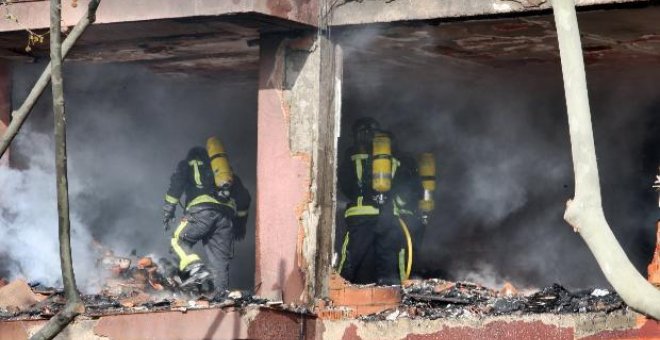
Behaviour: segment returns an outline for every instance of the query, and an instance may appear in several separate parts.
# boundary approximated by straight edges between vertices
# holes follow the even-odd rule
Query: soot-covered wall
[[[571,287],[583,287],[607,284],[590,252],[582,240],[562,218],[566,200],[573,196],[573,175],[565,104],[559,64],[526,65],[522,62],[509,68],[495,68],[448,60],[436,60],[429,63],[418,63],[415,55],[402,54],[397,57],[360,59],[346,52],[342,115],[342,134],[339,147],[340,156],[350,143],[350,126],[357,117],[372,116],[393,133],[400,148],[411,153],[432,151],[437,159],[438,173],[437,208],[426,231],[415,268],[425,275],[455,279],[467,279],[498,286],[506,279],[524,287],[543,286],[556,282]],[[605,213],[615,234],[631,260],[644,275],[655,244],[655,222],[660,216],[656,193],[650,189],[660,161],[660,102],[656,85],[660,72],[657,68],[601,67],[587,69]],[[338,242],[343,232],[341,213],[343,202],[339,202]]]
[[[92,239],[113,250],[118,256],[127,256],[134,248],[138,255],[168,256],[169,239],[163,230],[161,205],[170,177],[178,161],[184,158],[189,148],[196,145],[203,146],[208,136],[217,135],[223,140],[236,173],[240,175],[253,197],[247,237],[235,245],[235,256],[231,271],[230,286],[251,288],[254,280],[254,212],[256,152],[256,83],[225,83],[221,81],[190,76],[175,77],[156,74],[144,67],[71,63],[64,68],[68,133],[69,173],[75,271],[84,290],[94,290],[95,264],[98,252],[92,247]],[[0,242],[3,276],[17,276],[54,285],[60,276],[57,240],[57,216],[53,169],[52,118],[50,89],[40,100],[14,143],[12,155],[16,169],[0,168],[0,196],[1,222],[4,235]],[[19,105],[45,65],[15,64],[13,74],[13,104]],[[179,207],[177,217],[182,214]]]

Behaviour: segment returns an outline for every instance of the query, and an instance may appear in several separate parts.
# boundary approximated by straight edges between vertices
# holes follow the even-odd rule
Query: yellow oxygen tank
[[[429,213],[434,210],[435,204],[433,194],[436,189],[436,167],[434,155],[431,153],[422,153],[419,158],[419,171],[424,191],[423,199],[419,201],[419,210],[424,213]]]
[[[391,189],[392,179],[392,166],[391,139],[387,133],[377,132],[373,139],[373,149],[372,153],[373,157],[372,172],[372,188],[379,193],[386,193]]]
[[[214,175],[215,183],[220,189],[232,183],[233,177],[233,172],[230,165],[222,142],[216,137],[210,137],[207,141],[206,147],[209,157],[211,160],[211,165]]]

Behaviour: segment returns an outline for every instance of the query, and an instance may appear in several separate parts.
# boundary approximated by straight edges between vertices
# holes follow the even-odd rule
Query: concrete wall
[[[471,1],[459,0],[417,0],[413,1],[395,0],[373,0],[369,1],[345,1],[336,5],[332,13],[331,26],[375,23],[462,17],[517,13],[522,12],[537,11],[550,8],[550,0],[475,0]],[[610,4],[629,2],[648,2],[648,0],[575,0],[578,6]]]
[[[328,74],[321,72],[322,57],[320,52],[334,47],[319,48],[320,40],[313,34],[293,38],[276,35],[262,35],[261,40],[258,115],[257,199],[256,274],[255,283],[260,294],[270,298],[282,298],[286,302],[310,303],[316,294],[315,289],[316,282],[326,282],[332,241],[334,206],[334,164],[337,134],[335,130],[337,96],[331,95],[335,90],[334,82],[322,81],[321,77],[338,77],[336,73]],[[319,260],[325,271],[318,278],[316,264]],[[329,244],[321,246],[327,250],[319,252],[319,238]],[[322,228],[325,239],[317,232]],[[320,261],[318,255],[325,259]]]
[[[151,339],[210,339],[219,340],[242,339],[299,339],[301,334],[316,334],[314,318],[288,312],[251,307],[243,309],[207,309],[102,316],[97,318],[76,320],[54,339],[59,340],[90,340]],[[0,322],[0,339],[25,340],[38,331],[47,322],[43,320],[27,320],[25,321],[8,321]],[[313,339],[311,336],[304,339]]]
[[[213,0],[195,0],[191,1],[169,0],[102,0],[97,13],[97,23],[110,23],[175,18],[213,16],[243,13],[258,13],[289,20],[309,25],[316,25],[318,16],[318,0],[225,0],[221,1]],[[25,30],[25,28],[40,29],[49,27],[49,1],[44,1],[15,2],[7,6],[7,11],[13,15],[19,21],[5,20],[0,20],[0,32]],[[71,1],[63,1],[63,7],[62,18],[65,25],[74,25],[86,11],[88,0],[80,0],[76,8],[71,7]]]
[[[75,320],[55,340],[82,339],[88,340],[139,339],[273,339],[340,340],[486,339],[571,339],[660,339],[660,322],[643,318],[633,312],[618,312],[610,314],[573,314],[559,315],[549,314],[479,318],[441,319],[436,320],[403,318],[392,321],[332,320],[318,318],[314,316],[264,308],[250,307],[243,309],[209,309],[101,316],[94,318]],[[46,320],[0,321],[0,339],[25,340],[45,324]]]
[[[657,339],[660,335],[660,322],[644,318],[632,313],[619,313],[609,314],[558,315],[550,314],[491,317],[480,319],[476,318],[444,319],[431,320],[425,319],[412,320],[405,318],[389,321],[362,321],[358,320],[322,321],[322,339],[363,340],[414,340],[473,339],[506,340],[513,339],[522,340],[531,339]]]
[[[256,283],[260,288],[261,294],[276,298],[281,292],[285,301],[310,302],[317,293],[315,286],[325,284],[329,270],[333,236],[335,195],[334,166],[336,157],[337,125],[339,111],[341,67],[321,68],[321,65],[334,65],[341,62],[341,58],[334,59],[335,47],[327,39],[309,35],[291,39],[281,36],[262,36],[261,52],[258,130],[258,169],[257,266]]]

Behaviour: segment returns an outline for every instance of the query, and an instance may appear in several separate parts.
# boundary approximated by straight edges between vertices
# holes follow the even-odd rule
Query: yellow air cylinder
[[[214,174],[215,184],[220,188],[230,184],[233,179],[233,173],[231,168],[222,142],[216,137],[212,137],[207,140],[206,146],[209,157],[211,160],[211,167]]]
[[[373,153],[372,176],[372,188],[376,191],[380,193],[388,192],[391,188],[392,176],[392,167],[391,138],[385,133],[376,133],[373,139],[373,148],[372,155]]]
[[[423,199],[419,201],[419,210],[425,213],[429,213],[434,210],[435,204],[433,194],[436,189],[436,167],[434,155],[431,153],[422,153],[419,158],[419,171],[424,191]]]

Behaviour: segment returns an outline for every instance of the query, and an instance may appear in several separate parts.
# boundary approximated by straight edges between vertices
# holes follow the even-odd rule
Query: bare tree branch
[[[78,315],[84,312],[85,308],[76,286],[71,253],[69,204],[68,195],[67,160],[66,145],[66,125],[64,93],[62,71],[61,13],[61,0],[50,0],[50,40],[51,74],[54,120],[56,178],[58,205],[58,215],[60,254],[61,266],[65,297],[67,302],[63,309],[32,337],[33,340],[52,339],[59,333]],[[95,12],[98,3],[89,9]]]
[[[12,119],[4,134],[0,143],[0,157],[2,157],[15,137],[40,96],[46,88],[50,80],[51,66],[50,62],[44,70],[22,105],[17,110],[12,113]],[[96,19],[96,13],[100,0],[92,0],[89,4],[87,15],[78,22],[65,40],[62,45],[62,56],[64,59],[78,39],[83,33],[89,25],[93,23]]]
[[[632,265],[611,230],[603,212],[597,163],[582,51],[576,14],[574,0],[552,0],[553,10],[559,43],[568,117],[575,178],[575,198],[568,201],[564,218],[582,237],[592,252],[605,276],[616,291],[630,307],[656,319],[660,319],[660,291],[653,287]]]

